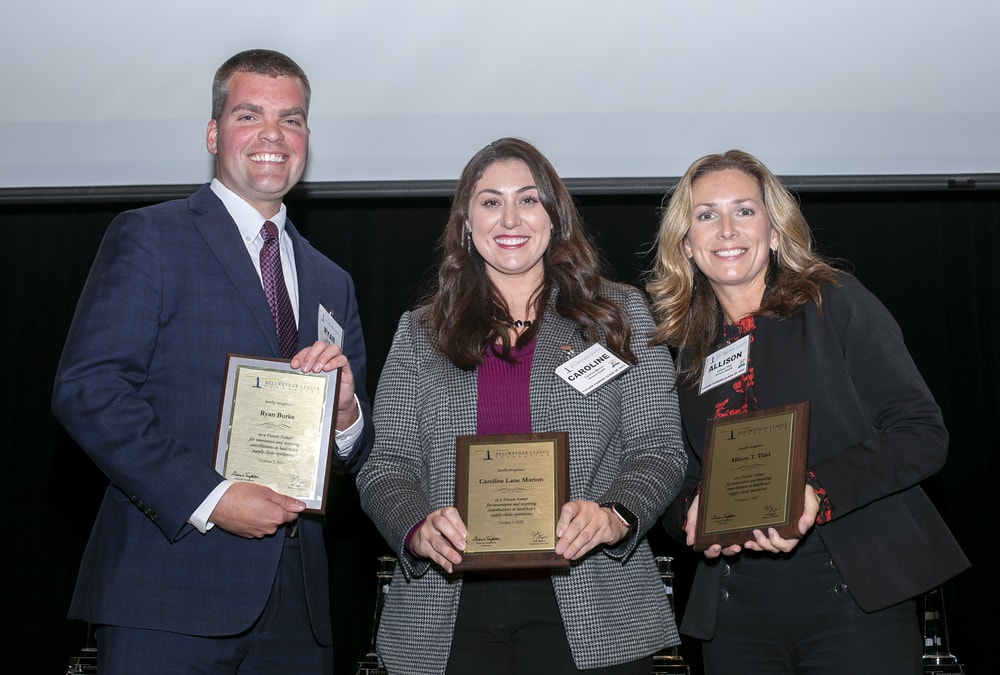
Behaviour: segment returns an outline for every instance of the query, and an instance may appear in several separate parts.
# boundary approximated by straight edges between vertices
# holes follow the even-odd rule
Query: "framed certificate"
[[[456,566],[459,570],[569,567],[569,562],[554,552],[557,537],[555,531],[561,507],[568,499],[568,432],[537,434],[480,436],[459,436],[456,440],[457,452],[455,504],[468,530],[467,544],[462,563]]]
[[[230,481],[260,484],[307,503],[307,512],[324,513],[334,435],[335,405],[337,400],[338,370],[316,374],[292,370],[287,360],[260,358],[228,354],[216,439],[214,468]]]
[[[809,403],[802,403],[708,420],[694,546],[694,550],[703,550],[714,544],[723,545],[742,544],[753,538],[752,529],[775,528],[784,538],[799,538],[798,521],[803,511],[808,437]]]

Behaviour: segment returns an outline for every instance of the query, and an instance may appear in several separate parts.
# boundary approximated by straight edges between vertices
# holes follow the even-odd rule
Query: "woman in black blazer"
[[[918,483],[944,465],[948,438],[939,409],[907,351],[898,326],[885,307],[852,276],[834,269],[814,253],[811,232],[794,198],[765,166],[748,154],[735,150],[698,159],[687,171],[672,194],[659,229],[654,270],[648,287],[659,324],[656,339],[677,350],[679,397],[689,459],[685,485],[663,519],[668,533],[693,545],[707,419],[809,401],[810,407],[805,507],[797,522],[798,537],[784,538],[772,528],[754,530],[748,541],[709,546],[697,571],[680,630],[702,640],[706,672],[727,672],[921,673],[921,640],[914,598],[965,569],[969,563]],[[744,339],[748,358],[730,379],[702,382],[706,364],[722,347]]]

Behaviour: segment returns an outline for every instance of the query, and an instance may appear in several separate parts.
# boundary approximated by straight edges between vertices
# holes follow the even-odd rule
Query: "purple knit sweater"
[[[478,368],[477,379],[478,383],[477,434],[482,435],[532,433],[529,392],[530,369],[536,341],[533,340],[525,346],[510,350],[516,362],[512,364],[506,362],[496,354],[491,347],[486,350],[482,364]]]

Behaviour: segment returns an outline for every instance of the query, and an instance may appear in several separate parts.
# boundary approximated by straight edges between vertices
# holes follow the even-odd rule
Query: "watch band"
[[[609,508],[626,528],[631,528],[635,526],[638,520],[636,516],[629,510],[621,504],[617,502],[606,502],[599,505],[602,508]]]

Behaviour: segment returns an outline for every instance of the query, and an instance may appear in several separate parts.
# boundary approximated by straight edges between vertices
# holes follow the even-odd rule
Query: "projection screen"
[[[993,0],[839,0],[833,3],[804,0],[509,0],[500,3],[448,0],[419,2],[304,0],[299,3],[107,0],[90,3],[39,0],[5,6],[0,28],[5,106],[0,107],[0,188],[188,185],[208,180],[213,166],[204,144],[213,70],[232,53],[254,46],[284,50],[301,64],[312,81],[310,162],[304,180],[311,183],[454,181],[467,159],[481,146],[500,136],[518,136],[537,144],[566,179],[627,179],[679,176],[697,156],[736,147],[755,153],[779,175],[847,177],[1000,175],[1000,3]]]

